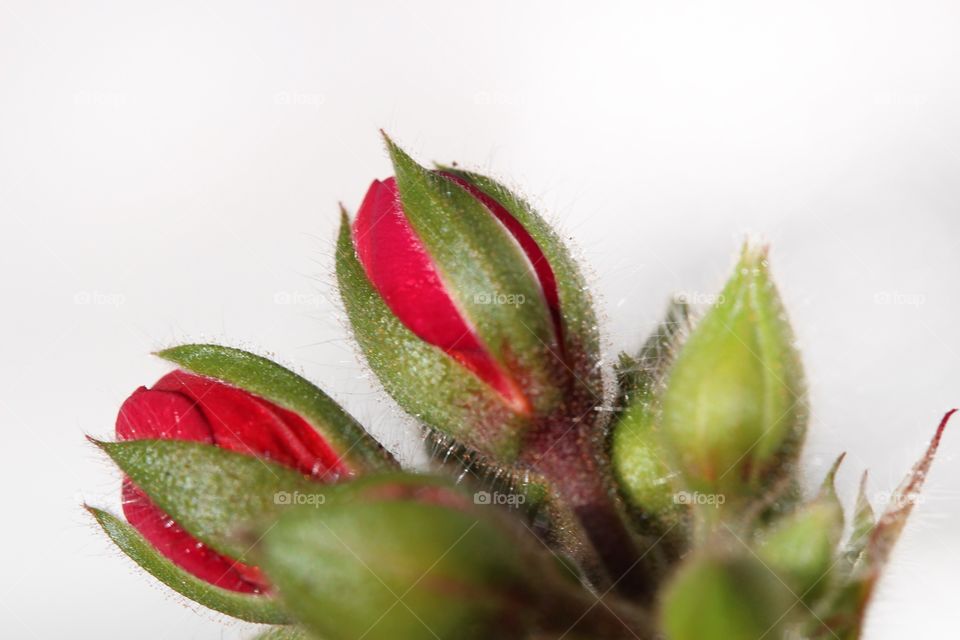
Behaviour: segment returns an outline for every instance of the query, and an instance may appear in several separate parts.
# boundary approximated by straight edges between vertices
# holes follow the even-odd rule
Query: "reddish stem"
[[[618,509],[608,481],[599,465],[592,441],[587,435],[587,426],[593,425],[561,423],[543,426],[529,442],[527,457],[531,466],[546,478],[575,516],[587,540],[593,548],[605,574],[609,587],[614,588],[625,596],[643,601],[651,601],[654,595],[652,583],[646,579],[639,567],[642,556]]]

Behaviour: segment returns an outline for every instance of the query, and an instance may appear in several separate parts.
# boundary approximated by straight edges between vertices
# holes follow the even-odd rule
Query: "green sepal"
[[[625,410],[635,395],[650,395],[660,383],[678,351],[683,337],[691,329],[691,322],[689,305],[681,299],[672,299],[663,318],[652,333],[647,338],[636,356],[621,352],[615,368],[617,383],[617,398],[614,404],[615,411]]]
[[[884,569],[888,562],[893,549],[917,501],[934,459],[944,430],[951,416],[955,413],[955,409],[944,415],[924,454],[913,467],[892,495],[885,510],[875,524],[868,528],[868,523],[872,516],[872,509],[864,496],[862,501],[858,499],[858,513],[854,522],[854,530],[869,531],[866,542],[850,574],[825,596],[817,611],[818,624],[812,624],[806,635],[812,638],[836,637],[853,640],[861,636],[866,611]],[[855,546],[861,546],[859,539]]]
[[[238,530],[275,514],[286,505],[285,496],[304,495],[322,495],[329,487],[312,480],[292,469],[249,455],[237,453],[206,444],[189,441],[142,439],[115,443],[101,442],[96,443],[155,504],[191,535],[218,552],[243,562],[248,548],[235,535]]]
[[[208,608],[236,618],[252,622],[270,624],[285,624],[293,621],[272,597],[263,595],[249,595],[223,589],[206,582],[181,569],[161,554],[129,524],[105,511],[90,507],[86,507],[116,546],[141,567],[161,582],[183,596]]]
[[[255,546],[254,556],[278,590],[278,597],[310,631],[325,639],[408,640],[432,637],[461,639],[524,638],[537,613],[535,603],[540,576],[532,573],[515,541],[476,513],[418,501],[360,502],[331,504],[321,509],[295,509],[285,513]]]
[[[592,297],[582,272],[567,246],[556,232],[536,211],[530,204],[500,183],[484,175],[446,166],[438,166],[440,170],[460,177],[496,201],[516,219],[532,237],[548,262],[555,276],[564,336],[564,345],[570,366],[580,386],[584,387],[585,393],[599,402],[604,396],[603,380],[601,368],[597,366],[601,356],[599,325]]]
[[[614,408],[614,417],[608,440],[611,467],[621,496],[624,500],[633,529],[646,552],[642,555],[640,568],[649,581],[658,582],[670,573],[674,565],[689,547],[691,517],[690,508],[683,499],[685,494],[678,492],[676,473],[670,469],[667,454],[656,431],[662,378],[683,335],[689,327],[689,308],[681,300],[674,300],[670,304],[662,321],[647,339],[635,357],[622,353],[616,370],[618,393]]]
[[[656,432],[656,422],[659,410],[658,387],[660,379],[670,362],[671,354],[675,352],[679,337],[687,327],[688,311],[684,302],[673,302],[668,308],[665,318],[644,344],[637,357],[621,354],[617,372],[620,410],[611,428],[610,447],[611,465],[621,493],[628,504],[640,514],[643,520],[652,520],[668,526],[678,523],[688,509],[678,502],[667,454]]]
[[[186,344],[158,351],[158,356],[176,364],[186,371],[216,379],[254,394],[297,414],[313,426],[352,472],[357,473],[398,469],[397,462],[360,424],[319,388],[301,376],[263,357],[238,349],[210,344]]]
[[[840,569],[848,575],[854,569],[869,541],[870,535],[876,523],[875,514],[866,493],[868,474],[865,470],[861,477],[854,512],[852,530],[843,551],[843,556]]]
[[[791,621],[790,611],[795,609],[796,600],[790,592],[761,562],[751,555],[730,556],[719,554],[700,553],[688,557],[664,591],[661,607],[661,626],[670,640],[756,640],[760,638],[780,638]]]
[[[674,464],[682,473],[691,490],[723,495],[728,506],[770,493],[772,487],[789,486],[806,428],[806,398],[801,365],[790,326],[768,269],[766,250],[745,246],[734,273],[715,304],[690,333],[671,368],[663,398],[660,434]]]
[[[502,397],[463,366],[436,347],[425,342],[414,334],[392,313],[367,277],[358,259],[352,242],[350,226],[347,214],[343,212],[336,254],[336,270],[339,290],[355,337],[369,365],[390,395],[408,412],[421,421],[476,449],[506,461],[517,458],[522,433],[529,427],[529,420],[513,412],[504,402]]]
[[[405,216],[433,262],[448,294],[490,354],[519,386],[536,413],[545,414],[554,411],[562,399],[561,388],[568,373],[563,364],[554,324],[541,287],[523,251],[512,235],[481,202],[464,188],[441,174],[420,166],[385,135]],[[515,303],[490,303],[497,296],[511,296]]]
[[[614,426],[611,453],[611,462],[617,483],[626,502],[642,521],[668,527],[680,524],[689,510],[675,486],[676,478],[667,461],[668,457],[655,430],[656,410],[655,400],[651,397],[636,396]]]
[[[841,539],[844,523],[843,509],[834,489],[834,479],[843,455],[841,455],[829,471],[818,495],[811,501],[777,522],[763,538],[758,553],[765,563],[807,603],[812,603],[829,588],[833,581],[837,549]]]

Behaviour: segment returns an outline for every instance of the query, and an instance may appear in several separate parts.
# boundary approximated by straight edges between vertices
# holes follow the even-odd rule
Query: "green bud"
[[[785,581],[797,595],[810,604],[831,584],[830,574],[835,564],[835,556],[842,534],[844,522],[843,510],[834,488],[834,476],[843,456],[840,456],[828,474],[819,493],[813,500],[779,521],[763,539],[759,552],[765,563]]]
[[[325,506],[287,511],[264,535],[253,553],[277,589],[280,600],[310,632],[329,640],[368,640],[525,638],[538,614],[538,591],[548,589],[549,576],[530,564],[528,550],[494,521],[471,509],[451,508],[436,501],[402,501],[340,502]]]
[[[661,607],[661,625],[670,640],[756,640],[760,638],[779,638],[789,622],[789,614],[795,603],[788,589],[752,555],[724,556],[702,554],[689,557],[666,588]]]
[[[757,495],[787,479],[803,439],[805,428],[805,396],[802,372],[791,329],[768,271],[766,250],[745,246],[735,271],[718,300],[690,334],[671,369],[663,401],[661,434],[671,457],[692,490],[724,495],[728,503],[739,497]]]

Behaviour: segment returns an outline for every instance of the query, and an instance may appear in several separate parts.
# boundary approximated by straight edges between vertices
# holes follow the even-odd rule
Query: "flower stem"
[[[540,431],[528,450],[530,465],[548,481],[575,517],[584,537],[595,553],[604,575],[601,585],[639,602],[650,602],[655,594],[654,583],[644,575],[641,555],[617,505],[609,481],[599,463],[591,439],[585,435],[586,429],[568,428],[564,430],[546,428]]]

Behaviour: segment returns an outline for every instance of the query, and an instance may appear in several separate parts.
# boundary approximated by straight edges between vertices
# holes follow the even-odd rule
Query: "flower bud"
[[[811,501],[773,525],[772,530],[763,538],[759,554],[766,564],[799,596],[811,604],[831,583],[830,573],[835,564],[835,557],[842,533],[844,522],[843,510],[835,491],[834,480],[837,469],[844,456],[840,456],[828,474],[818,495]]]
[[[161,355],[205,376],[178,369],[164,376],[153,387],[137,389],[122,405],[116,423],[117,440],[174,440],[195,442],[277,463],[320,481],[329,482],[367,470],[394,467],[391,457],[321,391],[295,374],[267,360],[242,351],[210,345],[186,345],[162,352]],[[182,570],[222,589],[245,593],[261,593],[268,588],[259,570],[223,555],[200,542],[163,511],[129,478],[123,479],[123,511],[128,523],[161,554]],[[257,394],[235,385],[245,382],[256,388]]]
[[[745,553],[734,556],[703,553],[688,557],[665,590],[661,606],[661,626],[670,640],[756,640],[760,638],[780,638],[790,622],[790,612],[795,609],[796,598],[755,556]]]
[[[526,545],[498,521],[437,493],[434,499],[404,500],[345,500],[316,509],[296,509],[286,512],[268,528],[254,547],[254,555],[277,587],[280,600],[315,636],[330,639],[404,640],[434,637],[464,639],[525,638],[539,617],[540,599],[551,592],[551,584],[567,588],[549,557]]]
[[[585,413],[584,404],[602,399],[602,383],[597,368],[598,348],[593,311],[576,267],[555,235],[527,206],[493,182],[471,174],[426,170],[387,140],[397,177],[373,182],[351,228],[344,224],[338,248],[337,269],[340,290],[356,337],[372,369],[401,406],[430,425],[483,452],[506,460],[517,457],[523,436],[538,419],[561,411]]]
[[[757,495],[788,477],[801,445],[805,429],[805,396],[802,372],[791,329],[768,271],[766,250],[745,246],[735,272],[716,302],[687,338],[671,369],[662,404],[661,438],[690,489],[726,495],[728,503],[737,497]]]

